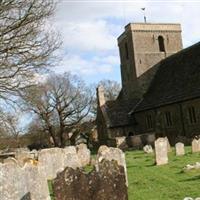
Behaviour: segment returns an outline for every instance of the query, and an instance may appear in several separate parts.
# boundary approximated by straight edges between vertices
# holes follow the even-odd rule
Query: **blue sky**
[[[186,47],[196,42],[200,41],[200,28],[199,24],[200,14],[200,1],[125,1],[127,0],[119,1],[75,1],[59,0],[58,6],[52,24],[56,30],[60,31],[63,42],[62,48],[58,52],[62,59],[55,71],[59,72],[70,71],[81,76],[87,83],[97,82],[102,79],[109,79],[121,82],[120,75],[120,65],[117,42],[117,38],[123,31],[125,25],[131,22],[143,22],[143,13],[141,9],[144,6],[146,9],[147,22],[176,23],[181,23],[182,27],[183,45]]]

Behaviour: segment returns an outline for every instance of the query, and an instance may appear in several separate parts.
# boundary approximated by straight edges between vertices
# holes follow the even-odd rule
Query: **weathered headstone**
[[[110,161],[114,160],[117,161],[118,165],[123,166],[124,168],[125,175],[126,179],[126,183],[128,187],[128,182],[127,173],[125,157],[124,152],[123,154],[122,150],[118,149],[119,148],[108,147],[104,145],[103,145],[99,148],[96,160],[97,164],[96,165],[97,171],[98,169],[98,163],[99,163],[104,159]]]
[[[123,150],[128,148],[128,146],[126,142],[126,137],[124,136],[122,137],[116,137],[116,147],[122,149],[123,149]]]
[[[175,147],[177,157],[178,156],[180,156],[185,154],[184,144],[180,142],[178,142],[179,143],[176,143]]]
[[[153,149],[151,145],[146,145],[143,147],[143,151],[146,153],[153,153]]]
[[[27,162],[23,168],[23,169],[25,173],[26,179],[25,183],[22,184],[26,184],[27,187],[31,197],[31,200],[50,200],[48,185],[47,180],[44,173],[43,172],[37,164],[28,163]]]
[[[194,138],[192,142],[192,151],[193,153],[200,152],[200,137],[199,139],[195,138]]]
[[[3,200],[21,200],[28,192],[29,194],[28,188],[26,182],[26,178],[25,173],[20,166],[15,164],[16,163],[9,163],[1,164],[0,162],[0,199]]]
[[[84,172],[80,169],[75,170],[67,167],[63,172],[59,173],[57,177],[53,182],[53,186],[54,194],[56,199],[65,200],[73,199],[82,200],[111,200],[109,199],[118,200],[128,200],[127,187],[125,183],[125,175],[123,166],[118,165],[117,161],[111,160],[113,161],[109,161],[105,159],[98,163],[98,171],[94,170],[88,174]]]
[[[64,159],[64,164],[63,168],[68,167],[70,167],[74,169],[79,168],[82,166],[81,161],[80,161],[76,151],[76,148],[73,146],[69,146],[63,149],[64,156],[63,161]]]
[[[76,148],[78,157],[82,166],[85,166],[90,164],[90,151],[87,147],[87,145],[82,143],[82,144],[77,145]]]
[[[40,170],[44,171],[43,172],[46,176],[47,180],[50,180],[55,178],[58,171],[59,171],[63,170],[64,166],[63,150],[60,148],[51,148],[49,149],[44,149],[39,152],[38,159]]]
[[[166,138],[158,138],[155,142],[155,148],[156,164],[159,165],[163,165],[168,163],[168,146],[167,142],[168,143]]]

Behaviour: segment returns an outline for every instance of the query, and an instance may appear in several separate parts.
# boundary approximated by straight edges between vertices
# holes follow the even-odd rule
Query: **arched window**
[[[160,52],[165,52],[164,40],[165,39],[161,36],[158,37],[159,48]]]

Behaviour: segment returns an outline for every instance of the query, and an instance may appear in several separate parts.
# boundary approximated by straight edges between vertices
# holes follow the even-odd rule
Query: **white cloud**
[[[106,62],[105,63],[105,59],[103,60],[98,60],[94,58],[83,58],[77,55],[68,55],[64,57],[64,58],[61,62],[59,67],[56,68],[56,71],[60,72],[69,71],[76,74],[81,75],[87,75],[87,76],[91,75],[95,75],[104,74],[112,72],[113,68],[113,67],[112,63]]]
[[[62,34],[64,44],[67,49],[67,51],[102,51],[112,50],[117,48],[117,44],[116,39],[111,33],[110,30],[109,25],[106,21],[100,20],[98,21],[91,21],[78,23],[70,22],[66,22],[58,23],[57,25]]]

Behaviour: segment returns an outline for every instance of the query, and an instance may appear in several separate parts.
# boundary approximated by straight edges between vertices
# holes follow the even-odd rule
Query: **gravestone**
[[[96,160],[96,167],[98,171],[98,166],[100,162],[104,159],[110,161],[114,160],[117,161],[118,165],[123,166],[124,168],[125,175],[126,179],[126,184],[128,187],[128,183],[127,172],[126,165],[125,156],[122,150],[117,148],[109,147],[108,147],[104,145],[103,145],[99,148]]]
[[[125,176],[124,167],[120,165],[114,160],[110,161],[104,159],[98,163],[98,170],[94,169],[91,173],[86,173],[80,169],[75,170],[67,167],[64,171],[58,174],[56,179],[53,180],[53,187],[55,199],[66,200],[72,199],[83,200],[120,200],[128,200],[127,188],[126,183]]]
[[[146,153],[153,153],[153,149],[151,145],[146,145],[143,147],[143,151]]]
[[[28,192],[29,194],[28,188],[26,182],[27,178],[24,171],[19,165],[16,165],[16,163],[9,163],[1,164],[0,162],[0,199],[3,200],[21,200]]]
[[[87,145],[82,143],[82,144],[77,145],[76,148],[78,157],[82,167],[90,164],[90,151],[87,147]]]
[[[82,164],[81,161],[80,161],[76,151],[76,148],[73,146],[67,146],[69,147],[65,147],[63,150],[64,156],[64,164],[63,168],[68,167],[70,167],[74,169],[79,168],[83,165]]]
[[[125,149],[129,148],[128,147],[126,140],[126,137],[124,136],[122,137],[118,137],[114,138],[116,139],[116,147],[124,150]]]
[[[177,157],[178,156],[180,156],[185,154],[184,144],[180,142],[178,142],[179,143],[176,143],[175,147]]]
[[[29,192],[30,192],[31,200],[50,200],[48,185],[47,180],[44,173],[43,172],[37,164],[28,163],[27,162],[23,168],[24,172],[25,172],[26,180],[24,184],[26,184],[27,187]]]
[[[55,178],[58,171],[63,170],[64,166],[64,157],[63,150],[60,148],[52,148],[48,149],[44,149],[39,152],[38,157],[38,164],[40,168],[41,171],[46,175],[46,179],[49,180],[53,179]]]
[[[166,137],[164,138],[158,138],[155,142],[155,150],[156,164],[159,165],[163,165],[168,163],[168,142]]]
[[[194,138],[192,142],[192,151],[193,153],[200,152],[200,138],[198,139],[199,138]]]

